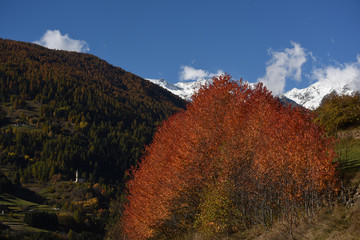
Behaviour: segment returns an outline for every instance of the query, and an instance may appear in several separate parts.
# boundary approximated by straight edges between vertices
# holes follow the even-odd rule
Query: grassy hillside
[[[12,185],[6,189],[2,188],[0,195],[0,239],[62,239],[67,236],[69,232],[78,238],[97,239],[102,239],[104,235],[104,228],[108,219],[107,202],[108,201],[107,192],[102,190],[99,184],[80,183],[78,184],[68,181],[55,181],[40,185],[35,183],[19,185]]]
[[[350,136],[349,136],[342,138],[339,142],[338,149],[339,161],[344,172],[351,172],[355,171],[356,172],[360,170],[360,139],[356,139]]]

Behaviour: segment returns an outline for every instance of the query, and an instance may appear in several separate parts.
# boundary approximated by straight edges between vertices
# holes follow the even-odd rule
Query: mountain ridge
[[[288,98],[309,109],[313,110],[319,107],[323,98],[327,95],[335,91],[336,93],[340,94],[349,95],[353,94],[356,90],[351,88],[348,84],[339,84],[334,86],[320,83],[322,82],[317,82],[312,84],[306,88],[300,89],[294,88],[283,95]]]
[[[305,88],[301,89],[294,88],[285,93],[278,96],[282,102],[287,102],[293,105],[299,105],[311,110],[316,109],[320,105],[323,98],[334,91],[339,94],[343,94],[348,95],[352,94],[356,91],[348,84],[338,84],[334,86],[327,84],[322,84],[321,82],[317,82]],[[163,79],[151,79],[145,78],[145,79],[166,89],[176,95],[188,101],[191,101],[191,96],[202,86],[206,84],[211,83],[211,79],[199,79],[194,81],[182,82],[178,82],[174,84],[170,83]],[[255,83],[249,83],[252,87]]]

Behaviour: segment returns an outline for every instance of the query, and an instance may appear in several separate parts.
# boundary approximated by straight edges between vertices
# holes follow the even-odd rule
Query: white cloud
[[[82,40],[78,40],[72,39],[67,35],[69,34],[62,35],[59,30],[47,30],[46,32],[39,41],[36,41],[33,43],[41,45],[50,49],[55,49],[71,51],[80,52],[86,52],[90,50],[88,45],[86,41]]]
[[[301,68],[303,64],[307,61],[307,55],[313,56],[309,53],[297,43],[291,42],[293,48],[287,48],[283,51],[278,52],[270,49],[269,53],[271,56],[271,60],[267,62],[266,73],[264,77],[258,78],[258,82],[263,82],[266,87],[275,95],[278,95],[284,92],[285,85],[288,78],[293,79],[291,80],[301,81]]]
[[[205,70],[200,69],[196,69],[191,66],[182,66],[181,69],[182,69],[180,73],[179,80],[182,81],[186,81],[204,79],[210,78],[224,74],[225,73],[221,70],[218,70],[217,73],[211,73]]]
[[[348,84],[350,88],[355,90],[360,91],[360,55],[357,55],[357,61],[352,63],[340,64],[336,66],[327,66],[323,68],[318,68],[314,70],[312,74],[312,78],[318,81],[323,86],[329,86],[335,89],[343,86],[346,84]]]

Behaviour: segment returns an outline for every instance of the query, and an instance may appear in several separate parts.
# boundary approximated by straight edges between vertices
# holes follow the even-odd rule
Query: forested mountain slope
[[[49,49],[34,44],[0,39],[0,126],[0,159],[2,166],[6,165],[17,170],[12,177],[16,181],[27,181],[33,179],[44,181],[59,173],[69,178],[73,176],[78,168],[82,177],[95,181],[111,183],[121,182],[125,171],[139,159],[144,145],[150,142],[155,129],[163,119],[185,107],[185,101],[156,85],[118,67],[113,66],[93,55]]]

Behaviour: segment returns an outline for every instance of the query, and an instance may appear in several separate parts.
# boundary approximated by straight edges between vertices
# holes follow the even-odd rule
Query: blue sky
[[[200,77],[208,77],[225,71],[235,78],[243,78],[251,82],[264,81],[274,93],[281,93],[294,87],[303,88],[316,81],[314,72],[322,70],[326,76],[326,71],[331,67],[343,72],[350,65],[360,70],[360,0],[294,1],[290,0],[282,1],[254,0],[234,1],[226,0],[216,1],[184,0],[102,1],[38,1],[0,0],[0,38],[38,43],[53,48],[60,48],[85,52],[95,55],[114,65],[145,78],[163,78],[172,83],[182,80],[195,80]]]

